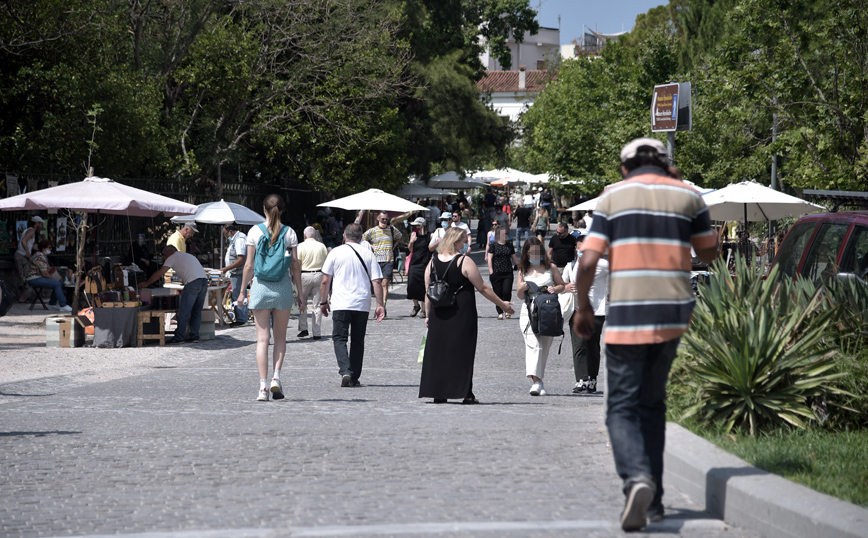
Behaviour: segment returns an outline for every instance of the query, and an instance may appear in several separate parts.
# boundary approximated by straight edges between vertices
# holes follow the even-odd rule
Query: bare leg
[[[273,359],[273,371],[277,372],[281,370],[286,351],[286,338],[287,326],[290,319],[291,310],[285,310],[273,309],[274,322],[273,329],[274,336]],[[266,372],[267,370],[267,353],[266,355]]]
[[[383,291],[383,295],[384,305],[387,300],[389,291],[390,279],[384,279],[382,280],[383,284],[382,287]]]
[[[271,309],[254,309],[253,312],[256,329],[256,360],[259,373],[259,379],[267,379],[268,371],[268,351],[270,331],[270,319]],[[275,337],[275,345],[279,341]],[[283,343],[285,351],[285,337]],[[284,335],[286,329],[284,324]],[[275,309],[275,313],[280,312]]]

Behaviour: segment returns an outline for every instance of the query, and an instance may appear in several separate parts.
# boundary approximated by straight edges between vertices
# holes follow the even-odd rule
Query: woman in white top
[[[529,237],[523,246],[519,262],[517,293],[519,299],[524,300],[529,290],[528,282],[532,282],[541,289],[546,289],[550,293],[558,294],[564,292],[564,283],[556,266],[549,260],[542,243],[538,237]],[[542,336],[534,334],[530,327],[530,319],[527,305],[522,305],[520,313],[520,327],[525,341],[526,353],[526,369],[527,377],[532,379],[533,383],[529,392],[531,396],[541,396],[546,394],[543,381],[546,362],[554,337],[550,336]]]
[[[274,194],[265,197],[263,209],[266,219],[265,226],[267,234],[263,233],[259,225],[252,227],[247,234],[247,254],[243,272],[240,294],[243,296],[248,284],[252,281],[249,304],[255,320],[257,340],[256,349],[256,358],[260,379],[260,384],[257,401],[268,401],[269,389],[267,384],[269,335],[273,316],[273,376],[270,387],[270,391],[274,399],[284,398],[280,381],[280,373],[286,350],[286,332],[293,301],[293,293],[292,282],[301,283],[301,271],[297,251],[298,239],[293,229],[287,226],[283,236],[286,248],[284,256],[291,257],[290,270],[278,281],[266,281],[254,277],[254,268],[257,246],[261,237],[267,235],[273,245],[278,239],[282,227],[281,216],[286,204],[281,196]],[[296,298],[301,314],[305,312],[305,302],[299,293]]]

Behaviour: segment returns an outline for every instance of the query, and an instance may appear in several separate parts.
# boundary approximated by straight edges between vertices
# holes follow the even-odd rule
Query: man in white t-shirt
[[[472,244],[470,227],[465,223],[461,221],[461,215],[457,212],[453,212],[451,215],[451,227],[460,228],[466,232],[467,236],[467,243],[468,247]]]
[[[373,252],[359,244],[362,238],[362,228],[358,223],[346,225],[343,236],[345,244],[335,248],[329,253],[322,267],[323,276],[320,290],[322,315],[328,317],[328,311],[333,311],[333,343],[340,374],[342,387],[358,386],[363,364],[365,335],[371,299],[370,290],[372,284],[377,303],[375,318],[378,323],[385,317],[382,283],[382,272]],[[331,289],[331,300],[327,299]]]
[[[189,335],[186,339],[187,342],[198,342],[203,307],[207,292],[208,282],[207,275],[199,262],[193,255],[180,252],[173,246],[168,246],[163,249],[162,253],[164,260],[163,266],[147,280],[138,284],[139,288],[146,287],[161,278],[169,269],[173,269],[175,273],[180,277],[184,285],[179,301],[178,312],[176,317],[177,325],[174,338],[165,343],[181,343],[185,341],[185,333],[189,325]]]

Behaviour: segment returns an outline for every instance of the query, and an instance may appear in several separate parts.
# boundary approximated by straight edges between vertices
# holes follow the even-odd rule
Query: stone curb
[[[734,526],[755,531],[767,538],[868,537],[868,510],[813,490],[752,466],[674,423],[667,423],[666,444],[664,459],[664,484],[676,487],[713,515]]]

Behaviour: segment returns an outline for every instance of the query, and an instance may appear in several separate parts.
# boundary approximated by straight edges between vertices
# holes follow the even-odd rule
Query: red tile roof
[[[476,83],[478,88],[484,92],[533,92],[542,90],[553,74],[546,70],[526,70],[526,87],[523,91],[519,89],[519,70],[513,70],[506,71],[498,70],[491,70],[486,72],[486,75]]]

